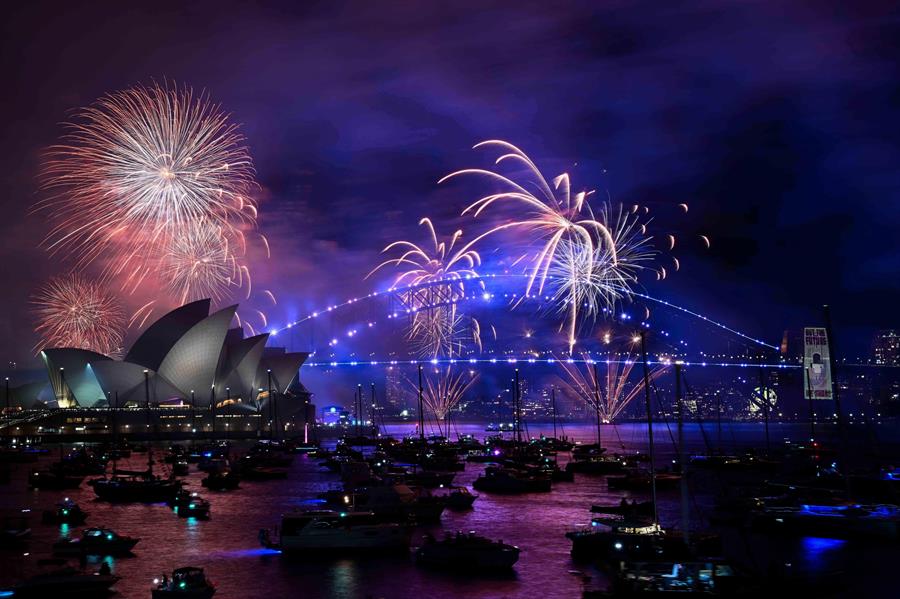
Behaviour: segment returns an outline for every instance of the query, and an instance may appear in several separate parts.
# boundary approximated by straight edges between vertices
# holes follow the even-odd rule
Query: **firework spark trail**
[[[231,252],[226,233],[218,226],[211,223],[200,221],[185,226],[180,234],[171,238],[166,252],[161,261],[160,273],[164,282],[172,294],[177,297],[180,304],[199,299],[208,298],[215,300],[221,299],[228,287],[236,284],[236,258]]]
[[[253,188],[255,172],[244,140],[227,116],[203,94],[196,95],[188,88],[155,84],[148,87],[140,86],[109,94],[76,113],[76,122],[68,124],[63,143],[49,148],[43,175],[43,186],[56,193],[35,205],[36,210],[49,212],[53,225],[43,244],[48,250],[72,255],[80,268],[102,257],[109,258],[104,275],[126,275],[123,287],[134,289],[185,230],[200,222],[209,223],[225,232],[227,238],[241,238],[241,226],[256,227],[256,207],[248,192]]]
[[[431,219],[424,217],[419,222],[419,226],[426,226],[430,234],[433,250],[406,240],[396,241],[386,246],[381,253],[385,253],[398,248],[404,251],[399,257],[386,260],[375,267],[366,277],[367,278],[383,267],[392,266],[403,268],[391,285],[391,289],[402,286],[412,286],[430,283],[436,281],[461,281],[468,278],[478,278],[475,268],[481,265],[480,255],[468,246],[454,252],[454,247],[463,234],[459,229],[451,237],[449,243],[439,241]]]
[[[121,353],[126,321],[125,313],[113,296],[101,285],[76,274],[52,278],[30,299],[37,321],[35,330],[40,337],[36,350],[53,347],[64,347],[84,349],[114,357]]]
[[[440,432],[444,433],[449,439],[449,415],[458,405],[470,387],[474,384],[478,377],[473,371],[460,370],[454,373],[449,365],[445,370],[439,369],[434,369],[433,376],[426,376],[424,380],[422,398],[424,403],[434,414]],[[407,378],[408,383],[412,386],[414,390],[418,391],[418,382]],[[447,425],[447,431],[441,431],[441,425],[445,421]]]
[[[504,186],[506,190],[484,196],[468,206],[462,213],[472,212],[475,217],[496,202],[513,203],[525,209],[524,217],[494,227],[477,237],[462,249],[466,251],[485,238],[505,230],[522,229],[540,239],[543,246],[529,262],[526,297],[536,285],[539,295],[553,274],[556,302],[566,314],[564,323],[570,355],[575,344],[580,310],[587,303],[589,313],[596,315],[602,305],[610,309],[613,302],[628,295],[637,271],[644,267],[637,263],[650,260],[653,254],[646,249],[646,224],[641,224],[620,208],[614,223],[607,205],[595,216],[587,201],[590,192],[572,193],[569,176],[564,173],[553,179],[551,186],[532,160],[517,147],[501,140],[489,140],[474,147],[499,146],[504,153],[494,162],[497,166],[507,160],[525,168],[530,180],[521,183],[494,171],[479,169],[464,169],[443,177],[439,183],[464,174],[482,175]],[[620,259],[620,252],[630,256],[628,263]],[[536,192],[529,191],[527,186],[536,187]],[[639,213],[637,205],[632,212]]]
[[[431,220],[427,217],[419,220],[419,225],[425,226],[429,231],[431,246],[425,246],[404,240],[394,242],[383,248],[382,253],[398,249],[402,252],[399,257],[388,259],[377,265],[365,278],[386,267],[394,267],[400,269],[391,287],[410,286],[404,296],[412,315],[407,337],[421,356],[432,357],[443,355],[451,356],[460,350],[465,340],[461,330],[464,319],[458,314],[456,304],[465,294],[465,281],[478,278],[477,268],[482,263],[479,254],[469,247],[454,249],[463,232],[457,229],[448,242],[439,240]],[[472,340],[480,346],[479,328],[475,326]],[[436,281],[447,282],[439,286],[430,285]],[[440,300],[435,302],[435,294]]]
[[[529,294],[536,281],[539,293],[543,288],[553,257],[560,242],[566,239],[580,239],[591,251],[596,245],[607,244],[612,258],[616,259],[615,242],[609,229],[601,222],[594,218],[586,201],[589,192],[579,192],[572,196],[569,175],[564,173],[553,179],[553,189],[534,163],[523,151],[507,142],[499,140],[489,140],[475,145],[475,149],[484,146],[498,146],[509,153],[501,155],[494,163],[498,165],[505,161],[511,161],[525,167],[533,179],[527,183],[537,186],[540,196],[528,191],[524,185],[496,172],[483,169],[464,169],[449,174],[439,180],[439,184],[458,176],[466,174],[482,175],[502,184],[512,190],[495,193],[483,197],[466,207],[462,214],[472,212],[476,218],[492,204],[502,201],[520,203],[526,210],[525,218],[496,226],[469,243],[464,249],[468,249],[483,238],[511,228],[524,228],[533,232],[546,241],[532,264],[527,290]]]
[[[609,360],[605,361],[601,359],[594,360],[587,356],[583,358],[585,365],[584,374],[578,366],[565,360],[558,360],[566,377],[561,379],[563,388],[571,396],[586,402],[591,408],[599,411],[602,422],[610,423],[643,391],[645,381],[640,376],[635,383],[630,383],[629,380],[632,369],[638,361],[629,353],[625,359]],[[651,369],[649,378],[650,382],[663,374],[667,366],[661,365]],[[595,372],[595,364],[604,364],[606,369],[606,377]]]
[[[548,288],[552,290],[552,299],[557,311],[566,313],[569,332],[573,334],[577,325],[575,318],[578,313],[584,318],[596,319],[603,310],[614,310],[616,304],[632,296],[640,271],[646,269],[657,253],[649,245],[650,239],[639,233],[639,224],[620,207],[616,216],[611,215],[608,207],[604,206],[600,218],[608,224],[617,249],[617,260],[613,260],[606,246],[598,246],[589,254],[590,249],[577,241],[565,240],[560,243],[548,273]],[[571,308],[573,304],[579,307],[577,312]]]
[[[151,300],[139,308],[133,313],[128,322],[128,328],[130,328],[140,319],[137,328],[139,329],[143,328],[144,324],[154,310],[154,305],[157,300]]]

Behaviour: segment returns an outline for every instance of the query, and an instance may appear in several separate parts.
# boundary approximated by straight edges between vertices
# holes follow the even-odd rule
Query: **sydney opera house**
[[[58,415],[72,412],[101,414],[106,409],[117,408],[154,414],[154,426],[158,427],[164,417],[166,427],[214,430],[218,419],[234,431],[259,430],[280,420],[282,433],[299,416],[302,421],[310,410],[310,394],[298,380],[298,370],[309,354],[288,352],[283,348],[266,347],[269,333],[244,338],[243,328],[229,328],[235,316],[236,305],[210,313],[211,302],[207,298],[184,305],[164,315],[142,333],[121,360],[86,350],[71,348],[47,348],[39,353],[47,369],[48,380],[13,389],[13,409],[19,411],[50,410]],[[69,422],[98,422],[102,419],[89,417],[85,419],[64,418]]]

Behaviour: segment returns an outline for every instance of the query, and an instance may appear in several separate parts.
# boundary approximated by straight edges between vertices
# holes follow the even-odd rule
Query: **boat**
[[[612,514],[616,514],[626,516],[645,516],[650,517],[654,515],[653,504],[651,501],[645,501],[639,502],[635,500],[630,503],[624,497],[619,504],[596,504],[591,506],[591,513]]]
[[[164,574],[161,579],[154,579],[155,586],[152,590],[152,599],[174,598],[193,599],[209,599],[216,593],[216,588],[207,578],[202,568],[190,567],[185,567],[173,571],[171,580]]]
[[[233,490],[239,488],[240,478],[234,471],[228,470],[211,473],[200,482],[202,486],[211,490],[220,491]]]
[[[636,469],[631,469],[620,475],[611,475],[606,478],[608,489],[635,490],[640,490],[645,491],[651,489],[651,473]],[[679,485],[681,480],[681,475],[668,472],[655,472],[655,479],[656,488],[661,489],[673,488]]]
[[[229,468],[229,462],[227,458],[223,457],[203,457],[198,463],[198,470],[202,472],[211,473],[222,471]]]
[[[265,547],[286,552],[330,551],[343,552],[400,549],[408,549],[410,538],[410,527],[396,523],[381,522],[372,512],[340,512],[332,510],[312,510],[295,512],[283,515],[280,528],[273,533],[266,529],[260,530],[259,538],[261,544]]]
[[[716,535],[693,535],[690,545],[686,544],[684,535],[677,531],[664,530],[652,517],[646,518],[631,515],[625,516],[612,515],[592,518],[590,527],[568,532],[565,536],[572,541],[571,555],[577,561],[596,560],[604,565],[612,565],[632,561],[656,561],[689,559],[697,555],[718,555],[721,551],[721,539]]]
[[[117,470],[111,477],[91,480],[89,484],[93,487],[95,494],[102,500],[113,502],[137,502],[150,503],[167,502],[172,499],[182,486],[181,482],[172,478],[163,479],[158,476],[154,476],[148,471],[137,472],[121,471]]]
[[[173,500],[169,504],[179,517],[188,518],[209,519],[210,503],[201,497],[195,492],[191,493],[183,489],[178,492]]]
[[[479,450],[471,452],[466,455],[466,461],[476,463],[495,463],[501,461],[503,458],[503,451],[499,448],[486,448],[488,449]]]
[[[44,510],[42,520],[45,524],[59,524],[80,525],[86,520],[88,513],[84,512],[77,503],[66,497],[63,501],[58,503],[55,510]]]
[[[454,535],[447,534],[443,540],[437,542],[432,535],[426,535],[423,545],[415,552],[416,563],[426,567],[488,571],[502,571],[510,569],[518,561],[520,551],[518,547],[478,536],[473,532],[466,534],[458,532]]]
[[[105,459],[114,460],[129,458],[131,455],[131,446],[127,440],[121,439],[119,440],[105,443],[100,445],[100,450]]]
[[[602,475],[609,474],[615,474],[623,472],[625,468],[624,462],[618,456],[596,455],[591,456],[585,456],[574,459],[566,464],[566,471],[573,473]]]
[[[60,469],[56,470],[36,470],[29,473],[28,480],[29,487],[37,489],[59,490],[72,489],[78,488],[86,476],[77,474],[69,474]]]
[[[555,459],[552,457],[544,455],[535,461],[531,461],[527,459],[519,463],[513,462],[516,467],[523,469],[532,474],[549,476],[552,482],[574,482],[574,472],[568,469],[561,469]]]
[[[14,445],[0,449],[0,463],[33,463],[37,461],[39,456],[47,453],[47,450],[37,448],[30,445]]]
[[[243,466],[241,469],[242,476],[248,480],[268,480],[283,479],[287,478],[289,470],[287,467],[279,466]]]
[[[642,520],[618,518],[593,518],[590,528],[567,532],[566,536],[572,543],[571,555],[577,559],[625,560],[636,559],[654,559],[663,557],[666,548],[664,545],[667,538],[664,530],[656,522]]]
[[[900,507],[892,505],[811,505],[806,504],[798,506],[766,506],[752,512],[751,521],[754,527],[782,533],[833,537],[838,538],[853,538],[883,540],[897,540],[900,536]]]
[[[53,553],[57,555],[63,555],[84,556],[88,555],[109,556],[117,556],[130,555],[131,551],[141,539],[119,535],[110,529],[98,527],[84,529],[80,538],[72,539],[63,539],[53,544]]]
[[[454,510],[466,510],[472,508],[475,501],[479,496],[470,492],[467,487],[461,486],[457,487],[449,487],[446,496],[446,504],[449,509]]]
[[[542,436],[534,442],[538,444],[543,448],[552,451],[560,451],[558,452],[570,451],[575,447],[575,443],[572,442],[565,438],[561,439],[555,436],[552,437]]]
[[[355,435],[351,436],[344,436],[339,442],[349,446],[354,446],[358,447],[365,446],[373,446],[378,444],[379,440],[377,437],[364,435]]]
[[[516,494],[536,492],[549,492],[551,488],[551,479],[546,476],[526,474],[512,469],[489,466],[485,470],[484,474],[478,477],[472,485],[477,490],[500,494]]]
[[[106,469],[109,457],[105,455],[95,453],[83,447],[80,447],[62,458],[58,461],[51,464],[50,470],[59,471],[72,475],[92,475],[103,474]]]
[[[110,593],[110,588],[119,581],[120,577],[110,574],[92,573],[84,572],[68,566],[60,569],[39,574],[27,579],[11,589],[11,596],[16,597],[43,599],[49,597],[104,597]]]
[[[322,449],[316,444],[298,443],[296,444],[291,444],[290,451],[295,454],[315,455]]]
[[[3,518],[2,527],[0,527],[0,547],[17,547],[23,544],[31,535],[31,529],[28,523],[28,514],[31,510],[23,509],[19,514],[13,515],[8,515]]]
[[[155,586],[152,590],[152,599],[210,599],[216,592],[215,586],[210,582],[202,568],[194,567],[183,567],[173,571],[171,579],[165,575],[153,581]]]
[[[740,455],[708,454],[691,455],[688,462],[692,468],[733,471],[742,470],[775,471],[782,462],[767,456],[758,456],[751,453],[740,454]]]
[[[423,471],[415,471],[411,473],[407,472],[399,476],[409,485],[414,486],[418,486],[431,489],[451,486],[455,477],[455,472]]]
[[[615,596],[628,596],[651,597],[672,595],[677,597],[730,596],[739,589],[739,578],[728,564],[710,560],[694,561],[630,562],[622,565],[614,577],[613,590]]]
[[[167,463],[173,464],[181,459],[186,459],[188,452],[186,448],[181,445],[174,444],[169,447],[168,453],[165,455],[164,460]]]
[[[172,464],[172,472],[174,476],[186,476],[189,474],[190,470],[189,464],[186,459],[180,458]]]
[[[333,509],[370,512],[381,521],[405,523],[426,523],[439,522],[447,501],[443,497],[433,496],[426,490],[414,488],[404,484],[390,484],[359,487],[351,491],[331,491],[321,494],[319,498],[325,500],[327,506]]]

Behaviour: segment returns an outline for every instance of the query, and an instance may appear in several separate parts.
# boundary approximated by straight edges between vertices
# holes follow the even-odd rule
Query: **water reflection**
[[[252,557],[256,557],[281,554],[281,551],[273,549],[261,547],[252,549],[216,552],[212,554],[212,556],[220,559],[236,559]]]
[[[358,578],[358,567],[356,561],[345,560],[341,560],[333,564],[331,571],[331,577],[333,584],[330,595],[344,597],[354,596]]]
[[[841,561],[843,553],[841,549],[847,544],[847,540],[821,537],[803,537],[800,541],[800,553],[805,566],[809,573],[818,575],[831,570],[835,563]]]

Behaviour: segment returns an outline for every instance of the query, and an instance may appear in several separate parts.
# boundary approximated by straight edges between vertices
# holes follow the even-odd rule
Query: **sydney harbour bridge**
[[[244,436],[308,434],[316,419],[315,405],[356,405],[361,385],[384,398],[387,370],[399,371],[414,396],[416,373],[423,365],[436,374],[462,369],[487,381],[506,380],[518,369],[526,376],[555,375],[588,404],[603,404],[604,419],[615,417],[631,399],[642,367],[653,369],[653,386],[664,384],[658,376],[677,363],[682,371],[720,371],[715,375],[750,379],[749,409],[765,416],[780,409],[776,396],[796,395],[804,406],[802,359],[787,333],[779,343],[757,337],[684,306],[640,292],[633,293],[629,302],[606,308],[579,329],[579,339],[574,348],[567,347],[560,334],[558,306],[549,295],[523,292],[523,274],[500,273],[382,289],[320,307],[263,333],[245,338],[241,329],[229,329],[234,310],[230,307],[208,315],[209,301],[189,304],[160,319],[141,336],[165,347],[151,350],[139,341],[118,365],[104,356],[62,357],[51,348],[42,353],[48,370],[53,402],[29,397],[38,386],[17,387],[6,393],[3,426],[7,434],[142,434]],[[415,318],[451,313],[449,340],[427,347],[413,343]],[[207,336],[217,320],[220,337],[207,347],[181,339]],[[86,386],[77,365],[83,363],[101,390]],[[615,371],[617,397],[611,397],[611,369]],[[809,412],[792,416],[807,417],[817,409],[810,404]],[[184,320],[192,305],[197,314]],[[200,346],[209,356],[197,357]]]

